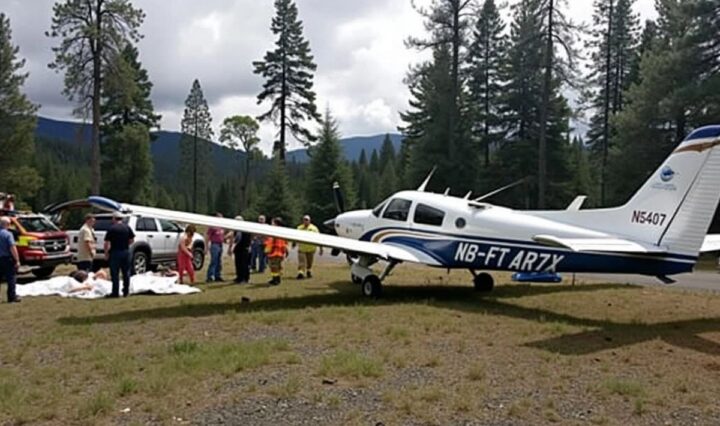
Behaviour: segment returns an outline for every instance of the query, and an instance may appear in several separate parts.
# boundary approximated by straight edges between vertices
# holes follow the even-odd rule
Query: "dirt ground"
[[[267,287],[267,276],[252,275],[252,285],[202,284],[200,294],[185,296],[136,296],[125,299],[88,301],[49,297],[25,298],[20,305],[0,304],[0,319],[4,338],[0,340],[0,424],[239,424],[248,425],[343,424],[382,425],[469,424],[720,424],[720,294],[603,283],[524,285],[510,283],[508,274],[495,274],[498,284],[493,294],[474,293],[467,273],[401,265],[388,280],[382,300],[364,300],[342,262],[321,262],[311,280],[296,281],[291,260],[281,286]]]

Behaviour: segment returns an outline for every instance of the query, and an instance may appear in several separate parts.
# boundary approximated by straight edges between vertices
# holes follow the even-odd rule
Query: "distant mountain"
[[[365,149],[368,161],[373,150],[380,151],[386,134],[378,134],[380,135],[351,137],[341,139],[340,143],[343,148],[346,158],[352,161],[357,161],[360,157],[362,150]],[[298,149],[287,152],[287,160],[302,163],[309,161],[307,153],[307,149]],[[402,139],[401,134],[389,134],[391,140],[396,152],[399,151]]]
[[[83,123],[54,120],[39,116],[35,136],[46,138],[89,145],[91,126]],[[179,165],[179,144],[181,133],[172,131],[159,131],[154,133],[156,138],[151,147],[157,174],[173,173]],[[380,151],[385,134],[371,136],[351,137],[340,140],[345,156],[351,161],[357,161],[363,148],[369,158],[373,150]],[[213,164],[221,170],[231,171],[238,163],[244,159],[244,152],[232,151],[225,147],[212,143]],[[298,149],[287,152],[287,158],[288,162],[304,163],[309,160],[306,149]],[[389,134],[396,151],[400,149],[401,134]]]

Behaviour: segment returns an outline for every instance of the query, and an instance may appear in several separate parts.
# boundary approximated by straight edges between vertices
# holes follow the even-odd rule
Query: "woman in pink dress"
[[[190,283],[194,284],[195,277],[194,270],[192,263],[192,252],[190,248],[191,246],[193,237],[196,231],[195,225],[188,225],[179,240],[177,258],[177,271],[179,275],[179,283],[182,284],[184,274],[186,271],[190,279]]]

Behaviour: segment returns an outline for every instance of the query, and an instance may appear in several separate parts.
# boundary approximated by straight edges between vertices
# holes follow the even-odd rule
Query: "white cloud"
[[[195,78],[200,80],[213,115],[213,125],[217,136],[223,117],[236,114],[256,115],[265,111],[269,106],[256,104],[256,96],[261,89],[262,80],[253,73],[252,61],[261,59],[267,50],[273,47],[274,37],[269,28],[274,11],[272,1],[242,0],[175,0],[171,1],[133,0],[133,4],[143,9],[147,16],[141,30],[145,36],[139,44],[141,59],[154,84],[153,100],[158,111],[163,114],[162,126],[166,130],[179,130],[184,101]],[[300,15],[318,67],[315,77],[315,87],[321,112],[328,104],[338,120],[343,136],[392,132],[400,125],[399,112],[407,108],[409,93],[403,81],[409,65],[428,57],[428,53],[409,50],[402,43],[409,35],[422,35],[424,31],[421,18],[408,0],[365,0],[359,1],[297,0]],[[44,32],[49,29],[54,0],[3,0],[3,9],[10,17],[14,41],[27,61],[25,70],[31,73],[25,88],[32,100],[43,105],[39,113],[55,118],[70,118],[73,107],[62,95],[62,77],[46,67],[52,59],[51,49],[58,41],[45,37]],[[593,0],[573,0],[568,2],[568,15],[577,21],[590,21]],[[261,126],[262,147],[268,152],[277,133],[270,123]],[[637,0],[634,7],[644,19],[655,16],[652,0]],[[420,5],[428,4],[430,0],[419,0]]]

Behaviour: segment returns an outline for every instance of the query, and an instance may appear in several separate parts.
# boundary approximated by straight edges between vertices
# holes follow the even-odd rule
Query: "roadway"
[[[586,282],[604,282],[623,283],[647,286],[652,286],[674,288],[692,290],[707,290],[720,292],[720,273],[716,271],[703,270],[691,273],[679,274],[671,276],[676,282],[668,285],[663,283],[655,277],[627,274],[576,274],[576,280]],[[565,282],[572,280],[572,274],[562,274]]]

